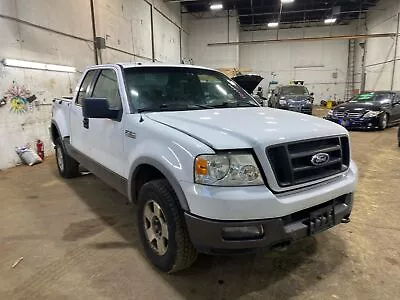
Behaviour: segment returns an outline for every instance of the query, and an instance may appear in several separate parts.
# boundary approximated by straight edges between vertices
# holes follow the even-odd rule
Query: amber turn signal
[[[195,161],[195,174],[198,175],[206,175],[208,174],[207,165],[207,160],[201,157],[197,157]]]

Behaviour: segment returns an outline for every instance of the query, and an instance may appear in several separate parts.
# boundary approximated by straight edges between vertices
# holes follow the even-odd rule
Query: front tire
[[[72,178],[76,177],[80,175],[79,168],[79,163],[74,159],[70,156],[68,154],[63,143],[62,142],[60,138],[58,138],[55,142],[55,147],[56,159],[58,170],[61,176],[65,178]]]
[[[380,118],[378,128],[379,126],[379,130],[383,130],[387,128],[389,117],[387,113],[383,114]]]
[[[190,241],[182,211],[178,205],[178,200],[172,188],[166,179],[160,179],[148,182],[143,185],[139,192],[137,218],[139,234],[147,257],[155,267],[165,272],[172,273],[188,268],[193,264],[197,257],[197,252]]]

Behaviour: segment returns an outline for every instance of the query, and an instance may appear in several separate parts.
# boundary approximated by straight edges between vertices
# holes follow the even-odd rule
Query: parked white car
[[[217,71],[188,65],[162,65],[115,64],[90,67],[85,71],[72,99],[62,98],[54,100],[51,133],[56,149],[57,164],[60,173],[65,179],[79,175],[79,163],[138,205],[137,216],[140,237],[149,260],[162,271],[173,272],[189,267],[195,260],[198,252],[215,253],[245,252],[260,248],[279,247],[349,220],[357,178],[357,168],[351,159],[348,132],[341,126],[319,118],[286,111],[260,107],[238,84]]]

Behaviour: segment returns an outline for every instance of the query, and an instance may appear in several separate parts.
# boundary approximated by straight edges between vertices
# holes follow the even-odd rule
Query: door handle
[[[83,127],[88,129],[89,127],[89,119],[87,118],[83,118]]]

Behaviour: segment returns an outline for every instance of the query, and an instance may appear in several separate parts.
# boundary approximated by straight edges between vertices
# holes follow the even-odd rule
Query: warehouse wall
[[[367,40],[366,67],[366,90],[387,90],[391,89],[392,78],[394,63],[393,65],[395,49],[395,38],[389,37],[385,38],[376,38]],[[397,0],[387,0],[379,2],[375,9],[367,13],[367,31],[369,34],[382,33],[393,33],[397,31],[398,13],[400,13],[400,2]],[[397,64],[394,76],[394,90],[400,90],[400,43],[399,41],[397,51]]]
[[[9,58],[73,66],[81,71],[87,66],[95,63],[94,55],[92,26],[89,0],[74,1],[54,0],[0,0],[0,59]],[[97,35],[106,38],[107,49],[101,50],[103,63],[122,61],[146,61],[152,59],[150,11],[150,7],[153,6],[155,58],[160,61],[178,63],[180,59],[180,42],[181,20],[179,4],[166,4],[161,0],[146,1],[140,0],[94,0]],[[50,119],[51,101],[53,97],[71,94],[81,73],[73,74],[6,67],[0,64],[0,101],[14,85],[21,90],[25,88],[29,95],[34,95],[38,98],[26,107],[26,112],[13,112],[10,102],[0,108],[0,170],[20,163],[14,148],[28,143],[33,146],[36,139],[43,139],[46,153],[53,151],[48,132]]]
[[[203,15],[201,18],[187,14],[184,15],[185,21],[188,25],[187,26],[189,34],[188,39],[188,56],[194,64],[214,68],[235,68],[239,66],[239,46],[233,46],[208,47],[207,43],[239,41],[239,25],[237,21],[237,17],[233,16],[231,11],[229,19],[227,15],[215,17]]]
[[[266,90],[270,80],[275,80],[282,84],[287,84],[294,79],[305,80],[305,84],[315,95],[316,103],[329,98],[343,99],[344,95],[347,72],[348,52],[348,40],[338,40],[324,41],[303,42],[285,42],[262,44],[246,44],[240,45],[240,68],[250,68],[253,72],[261,74],[265,78],[261,85]],[[279,39],[292,38],[317,37],[335,35],[339,35],[354,34],[355,26],[343,26],[316,27],[292,29],[284,29],[279,31]],[[268,30],[266,31],[242,31],[240,34],[240,41],[244,41],[276,39],[277,30]],[[277,76],[271,76],[272,71]],[[336,74],[338,78],[334,78]]]

